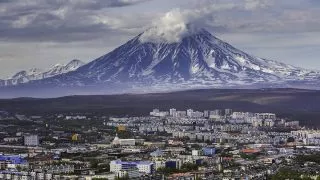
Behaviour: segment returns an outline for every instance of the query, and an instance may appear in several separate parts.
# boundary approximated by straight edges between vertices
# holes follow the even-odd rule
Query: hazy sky
[[[41,68],[47,68],[58,63],[65,63],[73,59],[79,59],[86,62],[105,54],[150,27],[159,23],[165,30],[170,29],[174,24],[183,23],[190,23],[202,26],[219,38],[228,42],[238,48],[256,56],[275,60],[302,67],[320,70],[320,0],[314,0],[0,0],[0,78],[6,77],[20,70],[36,67]]]

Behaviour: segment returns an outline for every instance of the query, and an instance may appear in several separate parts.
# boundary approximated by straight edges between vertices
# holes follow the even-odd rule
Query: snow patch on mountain
[[[233,87],[245,85],[260,86],[257,84],[281,84],[285,85],[287,81],[296,80],[309,80],[315,77],[319,77],[319,73],[310,73],[310,71],[270,60],[267,60],[251,56],[241,51],[213,36],[207,31],[203,29],[198,29],[195,31],[188,27],[185,32],[174,42],[162,37],[166,36],[165,32],[160,37],[157,33],[153,34],[156,39],[151,38],[146,41],[142,39],[150,35],[150,29],[129,41],[108,54],[105,55],[90,63],[74,73],[72,77],[65,77],[69,83],[79,82],[84,81],[83,84],[107,83],[121,83],[136,87],[147,88],[166,87],[171,89],[174,86],[191,88],[200,86],[203,87]],[[62,81],[55,79],[51,82]]]
[[[138,35],[121,46],[89,63],[78,68],[72,65],[67,67],[65,72],[65,66],[57,65],[46,73],[53,75],[48,78],[35,80],[25,85],[31,88],[34,87],[55,87],[70,91],[70,89],[83,90],[91,92],[97,91],[105,93],[151,92],[203,88],[254,88],[275,87],[320,88],[320,72],[307,70],[271,60],[264,59],[252,56],[244,52],[217,38],[204,29],[198,29],[195,31],[187,27],[187,32],[179,34],[179,38],[171,42],[166,33],[159,37],[155,34],[151,33],[156,39],[152,38],[143,39],[150,36],[150,29],[143,33]],[[69,70],[74,72],[67,73]]]
[[[199,86],[204,87],[233,87],[245,85],[260,86],[257,84],[284,84],[288,81],[295,80],[309,80],[313,78],[318,77],[317,73],[311,73],[310,71],[284,64],[251,56],[239,50],[215,37],[207,31],[203,29],[198,29],[194,31],[190,28],[186,28],[187,32],[176,42],[169,41],[169,39],[163,38],[166,34],[159,37],[157,33],[153,35],[160,39],[149,39],[145,43],[142,39],[150,34],[150,29],[127,42],[113,51],[99,58],[77,70],[72,74],[57,78],[53,77],[45,81],[46,84],[54,83],[66,85],[75,85],[80,84],[84,85],[107,84],[124,84],[128,86],[145,88],[166,87],[174,88],[172,86],[193,88]]]
[[[1,80],[0,81],[0,86],[10,86],[27,83],[28,82],[36,80],[40,80],[51,77],[77,70],[77,69],[85,64],[82,61],[78,60],[73,60],[71,61],[65,65],[59,64],[54,65],[53,67],[47,70],[37,69],[39,68],[33,68],[29,70],[24,70],[19,72],[15,74],[11,77],[7,79]]]

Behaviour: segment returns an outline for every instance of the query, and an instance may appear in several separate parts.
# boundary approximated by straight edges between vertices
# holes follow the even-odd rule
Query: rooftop
[[[154,164],[152,162],[148,161],[139,161],[131,162],[127,161],[115,160],[116,161],[112,161],[110,162],[116,164],[120,164],[131,165],[129,164],[134,165],[147,165]]]

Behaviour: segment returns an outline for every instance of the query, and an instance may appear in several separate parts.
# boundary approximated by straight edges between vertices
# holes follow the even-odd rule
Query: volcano
[[[275,61],[255,57],[248,54],[219,39],[204,29],[197,29],[199,30],[186,33],[177,41],[165,41],[160,37],[150,38],[146,40],[145,36],[150,30],[140,34],[114,50],[73,71],[44,79],[31,81],[21,86],[17,86],[12,89],[31,89],[35,87],[46,89],[54,87],[61,95],[79,94],[147,92],[203,88],[258,88],[273,87],[282,88],[292,87],[296,88],[319,89],[320,73],[316,71],[303,69]],[[64,91],[68,88],[68,92]]]

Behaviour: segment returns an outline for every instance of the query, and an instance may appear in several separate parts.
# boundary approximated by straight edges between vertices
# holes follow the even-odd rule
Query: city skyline
[[[320,26],[319,15],[320,3],[314,0],[294,0],[289,2],[281,1],[257,0],[225,1],[217,0],[213,1],[207,0],[196,1],[192,0],[182,1],[138,0],[82,1],[35,1],[1,1],[0,14],[1,18],[0,53],[0,60],[1,68],[0,79],[9,76],[19,71],[34,68],[40,68],[45,69],[58,63],[66,63],[73,59],[79,59],[85,62],[89,62],[113,49],[152,26],[161,24],[163,28],[172,23],[176,24],[183,23],[191,23],[205,28],[219,38],[255,56],[275,60],[289,64],[310,69],[320,69],[319,55],[320,39],[314,38],[320,35]],[[165,18],[172,14],[169,23]]]

